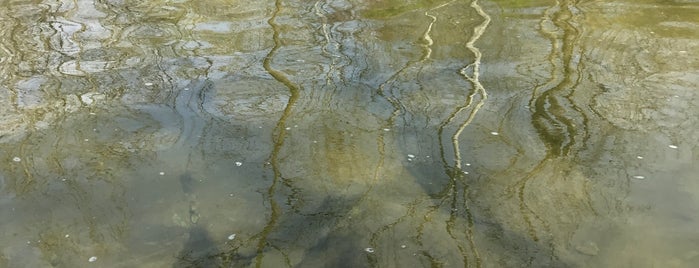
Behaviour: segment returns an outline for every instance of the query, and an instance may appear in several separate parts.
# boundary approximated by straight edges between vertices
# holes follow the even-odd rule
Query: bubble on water
[[[375,252],[374,248],[368,247],[369,248],[365,248],[365,251],[369,253],[373,253]]]
[[[492,132],[490,132],[490,134],[495,136],[499,135],[499,133],[494,131]]]
[[[235,165],[238,166],[242,166],[243,163],[241,162],[235,162]]]
[[[93,256],[88,259],[89,262],[93,262],[97,261],[97,257],[95,256]]]
[[[21,158],[19,157],[14,157],[13,160],[15,162],[20,162],[21,160]]]
[[[675,145],[668,145],[669,148],[676,149],[679,147]]]
[[[228,236],[228,240],[234,240],[236,236],[236,234],[232,234]]]
[[[161,176],[165,175],[165,172],[161,172],[163,171],[159,172],[159,176],[160,174]]]
[[[638,179],[641,180],[645,179],[645,176],[637,175],[633,176],[634,179]]]

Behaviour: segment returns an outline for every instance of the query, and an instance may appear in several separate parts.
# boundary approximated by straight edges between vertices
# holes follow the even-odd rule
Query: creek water
[[[0,267],[693,267],[699,263],[699,25],[699,1],[693,0],[407,0],[253,1],[5,0],[0,3]]]

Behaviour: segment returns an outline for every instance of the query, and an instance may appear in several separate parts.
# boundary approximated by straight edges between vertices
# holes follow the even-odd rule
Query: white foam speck
[[[97,261],[97,257],[95,256],[93,256],[88,259],[89,262],[93,262]]]
[[[633,176],[634,179],[638,179],[641,180],[645,179],[645,176],[637,175]]]
[[[499,135],[499,133],[494,131],[489,133],[492,135],[496,135],[495,136]]]
[[[150,82],[147,82],[143,84],[146,86],[151,86],[154,84]]]
[[[234,240],[236,236],[236,234],[232,234],[228,236],[228,240]]]
[[[235,162],[235,165],[238,166],[242,166],[243,163],[241,162]]]
[[[637,159],[642,159],[645,157],[641,156],[636,156]]]
[[[410,158],[415,158],[416,156],[412,154],[408,154],[407,157]]]
[[[22,159],[18,157],[14,157],[13,160],[15,162],[20,162],[21,160]]]
[[[669,148],[676,149],[679,147],[675,145],[668,145]]]
[[[165,175],[165,172],[161,172],[163,171],[159,172],[159,176],[160,174],[161,176]]]
[[[365,251],[369,253],[374,253],[375,251],[373,248],[369,247],[364,249],[366,250]]]

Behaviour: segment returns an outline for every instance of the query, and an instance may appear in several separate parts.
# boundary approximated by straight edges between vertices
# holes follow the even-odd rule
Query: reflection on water
[[[0,190],[0,267],[381,267],[690,267],[699,261],[699,222],[698,135],[699,39],[699,4],[695,1],[495,1],[159,1],[13,1],[0,4]]]

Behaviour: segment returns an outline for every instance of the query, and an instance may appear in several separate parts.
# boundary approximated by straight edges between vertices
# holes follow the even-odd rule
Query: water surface
[[[0,1],[0,234],[0,267],[691,267],[699,262],[699,167],[699,2],[690,0],[488,1],[363,1],[41,1]]]

